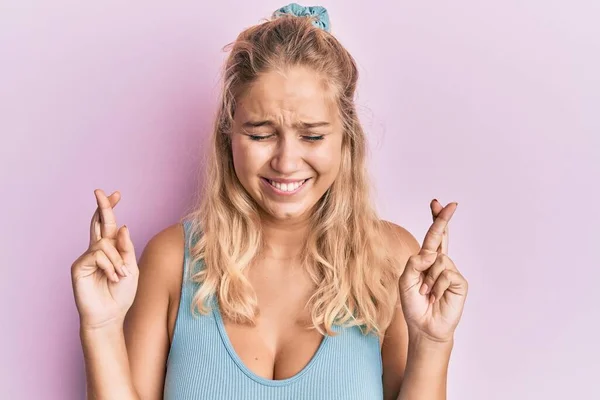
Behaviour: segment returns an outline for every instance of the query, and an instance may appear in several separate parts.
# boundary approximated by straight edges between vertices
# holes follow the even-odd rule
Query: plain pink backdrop
[[[598,192],[600,147],[600,2],[592,1],[517,0],[444,2],[338,1],[315,3],[328,7],[334,32],[356,58],[361,72],[358,102],[371,145],[371,171],[377,190],[377,204],[382,217],[404,226],[421,241],[430,223],[428,204],[432,198],[460,203],[451,225],[450,255],[470,282],[470,295],[456,338],[449,375],[449,399],[467,400],[599,398],[600,334],[597,287],[600,276]],[[151,236],[178,219],[189,205],[196,189],[201,150],[212,127],[224,46],[235,38],[241,29],[258,22],[286,2],[272,1],[108,1],[100,2],[3,0],[0,4],[0,96],[1,260],[0,397],[8,399],[83,399],[84,373],[68,267],[87,246],[89,221],[95,207],[93,189],[121,190],[123,198],[117,209],[119,222],[129,225],[139,254]]]

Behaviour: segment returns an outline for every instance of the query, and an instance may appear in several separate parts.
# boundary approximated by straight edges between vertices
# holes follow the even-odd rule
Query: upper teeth
[[[306,180],[303,180],[291,183],[280,183],[269,179],[269,183],[273,186],[282,191],[290,192],[295,190],[303,184]]]

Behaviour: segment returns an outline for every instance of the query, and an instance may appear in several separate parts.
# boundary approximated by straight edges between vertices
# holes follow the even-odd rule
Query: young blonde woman
[[[118,226],[113,209],[121,199],[118,191],[107,197],[102,190],[95,190],[98,207],[91,221],[89,249],[72,264],[72,278],[86,368],[88,397],[98,399],[363,399],[441,400],[446,398],[446,379],[454,332],[461,316],[467,292],[467,283],[447,254],[448,224],[458,204],[442,205],[435,200],[430,204],[434,221],[421,246],[409,232],[399,226],[379,219],[371,206],[365,169],[365,137],[353,102],[358,76],[354,60],[330,32],[326,9],[291,4],[275,12],[272,19],[243,31],[232,45],[225,69],[221,103],[216,121],[201,204],[179,224],[166,228],[149,241],[138,262],[128,228]]]

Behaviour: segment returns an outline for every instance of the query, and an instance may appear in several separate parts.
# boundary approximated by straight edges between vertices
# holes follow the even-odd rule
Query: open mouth
[[[310,178],[302,180],[291,182],[283,183],[272,180],[265,178],[261,179],[277,192],[282,193],[290,193],[288,194],[294,193],[300,190]]]

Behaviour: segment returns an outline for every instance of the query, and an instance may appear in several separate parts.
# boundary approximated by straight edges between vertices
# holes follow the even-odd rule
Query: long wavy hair
[[[209,149],[203,187],[197,205],[183,218],[191,221],[191,234],[198,239],[190,249],[190,265],[204,265],[191,274],[191,279],[199,284],[192,302],[192,312],[209,313],[211,300],[216,294],[223,317],[236,323],[253,324],[258,314],[257,296],[244,273],[263,246],[259,207],[239,182],[234,170],[230,134],[232,128],[236,97],[265,72],[293,67],[308,67],[326,78],[331,87],[344,130],[340,171],[333,184],[316,204],[310,219],[310,228],[304,243],[302,263],[316,287],[307,304],[312,320],[312,326],[324,334],[334,335],[333,326],[358,326],[364,334],[373,333],[381,335],[391,321],[397,301],[399,272],[385,250],[383,232],[384,228],[371,204],[369,181],[365,168],[366,158],[365,134],[358,118],[354,101],[358,72],[354,59],[333,35],[313,25],[310,17],[284,16],[268,20],[244,30],[233,43],[225,46],[231,50],[224,67],[222,93]]]

